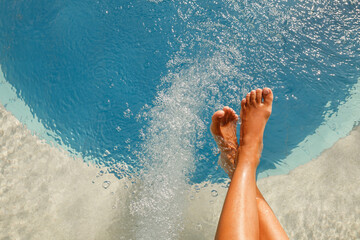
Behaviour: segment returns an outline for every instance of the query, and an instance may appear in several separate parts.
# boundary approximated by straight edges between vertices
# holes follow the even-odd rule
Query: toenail
[[[264,89],[263,92],[265,94],[269,94],[271,92],[267,89]]]

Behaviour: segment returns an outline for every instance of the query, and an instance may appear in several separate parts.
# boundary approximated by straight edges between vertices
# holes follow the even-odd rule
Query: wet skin
[[[228,107],[214,113],[210,129],[219,148],[220,152],[219,164],[222,166],[232,180],[227,194],[219,221],[216,237],[216,239],[288,239],[287,235],[257,187],[255,176],[257,167],[259,163],[263,144],[263,135],[266,124],[271,114],[272,109],[273,95],[272,91],[268,88],[252,90],[241,102],[241,110],[240,115],[241,123],[239,144],[237,140],[236,129],[238,118],[235,111]]]

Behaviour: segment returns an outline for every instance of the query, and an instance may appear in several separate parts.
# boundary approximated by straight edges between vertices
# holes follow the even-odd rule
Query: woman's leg
[[[259,228],[260,240],[287,240],[289,239],[286,233],[270,207],[262,195],[258,188],[257,187],[257,192],[256,196],[258,212],[259,216]]]
[[[221,152],[219,163],[228,174],[231,179],[233,177],[235,166],[235,155],[238,153],[241,161],[241,151],[246,151],[246,146],[244,149],[244,142],[247,147],[253,142],[253,146],[260,142],[259,151],[252,156],[260,155],[262,143],[262,135],[267,120],[271,112],[271,108],[273,96],[271,90],[267,88],[263,90],[259,89],[248,94],[246,99],[242,100],[242,107],[240,115],[242,122],[240,130],[240,147],[238,152],[236,134],[236,123],[238,118],[233,110],[227,107],[215,113],[212,120],[211,131],[212,132]],[[289,239],[276,218],[270,207],[265,200],[256,186],[256,203],[258,214],[259,233],[260,239]],[[249,121],[256,121],[256,124],[249,124]],[[261,131],[255,131],[251,129],[255,127]],[[260,139],[257,143],[254,141],[260,137]],[[239,184],[231,184],[235,186]],[[257,108],[259,110],[253,110]]]
[[[231,239],[238,239],[255,240],[259,239],[259,225],[258,212],[256,198],[256,169],[259,158],[257,156],[256,152],[250,151],[243,151],[238,157],[238,163],[236,169],[229,187],[220,218],[215,239],[222,239],[226,240]]]

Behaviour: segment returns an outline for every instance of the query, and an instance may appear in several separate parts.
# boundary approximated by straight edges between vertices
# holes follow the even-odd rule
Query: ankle
[[[260,139],[252,139],[252,141],[251,142],[247,141],[244,141],[244,143],[238,147],[238,152],[242,154],[253,155],[261,155],[262,150],[263,146],[263,142],[262,139],[258,138]]]
[[[260,161],[261,151],[260,152],[259,148],[250,148],[239,147],[239,153],[236,159],[236,167],[241,166],[247,166],[256,169]]]
[[[263,136],[262,134],[260,135],[258,134],[254,136],[248,135],[243,137],[241,142],[241,146],[238,147],[253,148],[260,147],[262,145],[263,141]]]

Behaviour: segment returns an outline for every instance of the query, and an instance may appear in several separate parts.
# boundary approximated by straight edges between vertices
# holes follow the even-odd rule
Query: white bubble
[[[102,185],[103,188],[106,189],[110,186],[111,182],[109,181],[104,181]]]
[[[103,155],[105,157],[111,154],[110,151],[106,150],[105,151]]]
[[[212,198],[213,197],[217,197],[218,196],[218,192],[216,190],[212,190],[211,193]]]

